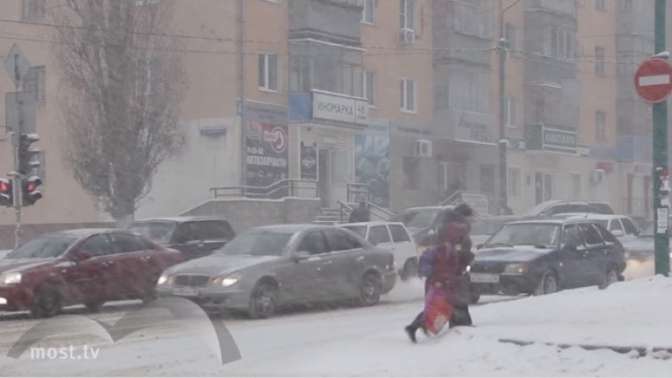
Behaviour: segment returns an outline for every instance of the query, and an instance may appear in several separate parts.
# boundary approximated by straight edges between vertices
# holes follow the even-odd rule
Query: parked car
[[[539,204],[530,210],[526,215],[529,217],[536,217],[541,218],[563,213],[586,213],[609,214],[614,214],[613,210],[609,204],[600,202],[569,201],[555,200],[550,200]]]
[[[335,301],[345,299],[355,299],[362,305],[374,305],[378,303],[381,295],[390,291],[395,284],[396,274],[392,253],[373,246],[351,231],[331,226],[305,225],[279,225],[254,228],[238,236],[224,247],[210,256],[189,261],[170,268],[159,279],[157,290],[160,295],[190,298],[210,313],[225,310],[243,310],[253,318],[264,318],[272,316],[278,307],[290,304]]]
[[[144,236],[157,243],[182,252],[186,259],[192,259],[207,256],[224,245],[235,237],[235,233],[229,222],[223,219],[207,217],[176,217],[172,218],[162,218],[142,220],[132,223],[130,230]]]
[[[179,252],[159,246],[144,238],[122,230],[80,229],[47,234],[31,240],[9,253],[5,258],[0,260],[0,311],[29,310],[34,317],[48,317],[59,313],[63,306],[83,304],[90,310],[96,311],[107,301],[129,299],[151,300],[155,295],[154,287],[162,271],[170,266],[183,260]]]
[[[585,214],[575,213],[568,214],[559,214],[558,216],[570,219],[589,219],[599,223],[609,231],[623,243],[637,238],[640,232],[630,217],[623,215],[614,215],[583,213]]]
[[[356,233],[373,245],[390,251],[393,253],[400,277],[403,280],[417,276],[418,264],[417,247],[409,232],[403,224],[399,222],[366,222],[362,223],[355,223],[343,224],[340,226]]]
[[[598,285],[603,288],[618,280],[622,280],[625,267],[624,249],[620,242],[599,223],[592,220],[580,219],[549,219],[547,220],[531,220],[509,223],[490,238],[477,254],[470,272],[473,290],[481,294],[503,294],[507,295],[528,294],[549,294],[561,289]]]
[[[482,217],[478,217],[473,223],[471,229],[470,236],[474,247],[484,243],[495,233],[507,223],[515,221],[521,220],[521,216],[486,216]]]

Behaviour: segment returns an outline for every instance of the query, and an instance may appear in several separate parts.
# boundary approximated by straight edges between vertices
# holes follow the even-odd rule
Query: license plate
[[[495,274],[475,273],[471,273],[470,276],[471,282],[478,283],[499,283],[500,279],[499,275]]]
[[[173,290],[173,294],[179,296],[197,296],[198,294],[198,290],[193,288],[174,288]]]

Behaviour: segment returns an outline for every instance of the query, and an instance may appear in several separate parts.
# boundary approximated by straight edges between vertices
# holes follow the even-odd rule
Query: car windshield
[[[29,241],[8,254],[5,258],[10,259],[48,258],[53,258],[61,256],[77,239],[76,237],[64,234],[48,234]]]
[[[367,227],[365,226],[344,226],[344,228],[354,232],[360,236],[360,237],[364,238],[366,237],[366,233]]]
[[[544,224],[522,223],[520,224],[510,224],[506,225],[499,231],[487,242],[486,246],[490,247],[499,246],[514,246],[525,245],[541,247],[546,247],[557,246],[559,239],[560,226],[555,224]]]
[[[235,238],[217,253],[225,255],[242,255],[265,256],[278,256],[282,254],[294,233],[270,230],[253,230],[242,234]]]
[[[141,235],[155,242],[163,244],[169,243],[176,226],[175,222],[140,222],[135,224],[129,229],[133,232]]]
[[[471,227],[471,235],[491,235],[498,231],[502,226],[505,222],[504,221],[486,220],[476,220]]]
[[[596,223],[601,225],[602,226],[606,229],[609,230],[609,226],[608,228],[609,221],[607,220],[601,219],[603,220],[595,220]]]
[[[430,227],[433,223],[440,211],[440,209],[421,209],[419,210],[414,210],[404,215],[401,220],[407,228],[411,228],[422,229]]]

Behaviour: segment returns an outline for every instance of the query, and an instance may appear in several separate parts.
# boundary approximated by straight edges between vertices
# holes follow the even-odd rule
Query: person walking
[[[458,272],[461,265],[457,251],[458,244],[468,232],[468,225],[465,217],[455,211],[447,210],[441,217],[437,229],[437,243],[420,257],[419,272],[421,276],[426,277],[425,290],[425,307],[405,329],[409,338],[413,343],[417,342],[416,335],[418,329],[422,329],[426,334],[430,332],[435,333],[442,327],[442,323],[438,324],[434,323],[435,317],[445,316],[445,320],[451,319],[456,297],[456,291],[458,284]]]
[[[458,278],[456,290],[456,295],[455,308],[450,323],[450,327],[463,326],[472,326],[473,322],[469,310],[469,304],[471,304],[471,284],[468,269],[475,257],[472,251],[472,242],[469,235],[474,215],[473,209],[468,204],[460,204],[453,210],[465,218],[468,230],[458,245],[457,251],[458,255]]]
[[[362,200],[357,208],[352,211],[349,218],[349,223],[367,222],[371,221],[370,220],[370,212],[366,202]]]

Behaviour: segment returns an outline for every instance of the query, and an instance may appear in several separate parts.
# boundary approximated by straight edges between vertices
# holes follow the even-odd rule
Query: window
[[[507,96],[505,100],[504,112],[505,114],[504,116],[507,127],[515,127],[516,123],[516,101],[515,97],[511,96]]]
[[[79,248],[80,251],[89,254],[93,256],[102,256],[110,254],[112,252],[110,243],[105,235],[94,235],[85,241]]]
[[[277,54],[260,54],[258,57],[258,86],[263,89],[274,91],[278,91],[278,59]]]
[[[400,25],[402,30],[415,30],[415,12],[416,0],[400,0]]]
[[[508,43],[509,45],[509,49],[513,51],[516,47],[516,29],[514,25],[510,23],[506,22],[504,29],[504,37]]]
[[[594,0],[594,5],[596,10],[602,11],[606,11],[606,0]]]
[[[369,105],[375,105],[375,73],[367,70],[363,72],[362,84],[363,88],[362,92],[364,97],[368,100]]]
[[[553,26],[550,30],[550,50],[546,54],[558,59],[572,60],[575,56],[575,49],[574,32],[569,30],[564,30]]]
[[[375,12],[376,0],[363,0],[363,6],[362,17],[361,21],[364,23],[373,24],[375,21]]]
[[[632,6],[633,4],[632,0],[621,0],[621,8],[624,10],[632,10]]]
[[[324,235],[321,231],[311,231],[304,237],[296,251],[303,252],[307,252],[312,255],[322,254],[329,251]]]
[[[602,237],[597,229],[593,225],[589,224],[581,224],[579,226],[585,236],[586,244],[591,245],[597,245],[603,243]]]
[[[411,241],[409,236],[405,229],[400,225],[390,225],[390,229],[392,236],[394,242],[397,243],[405,242],[409,242]]]
[[[38,105],[42,106],[46,104],[46,70],[45,66],[32,66],[28,71],[25,77],[24,82],[24,91],[31,93]]]
[[[414,80],[406,79],[401,79],[401,110],[407,112],[416,112],[417,108],[416,101],[416,83]]]
[[[390,236],[388,230],[386,226],[375,226],[371,228],[368,240],[371,244],[376,245],[384,243],[390,243]]]
[[[330,229],[325,231],[327,242],[329,246],[332,251],[339,251],[350,250],[363,247],[362,243],[354,237],[348,233],[342,230],[336,229]]]
[[[493,165],[480,165],[480,192],[483,193],[493,194],[495,189],[495,169]]]
[[[616,219],[612,219],[609,225],[609,230],[610,232],[619,231],[623,232],[623,228],[621,224],[620,220]]]
[[[404,177],[404,188],[410,190],[417,190],[420,178],[419,159],[412,157],[403,157],[402,166],[402,170]]]
[[[595,114],[595,137],[596,141],[601,142],[606,142],[607,138],[606,133],[606,113],[602,111],[597,111]]]
[[[600,46],[596,46],[594,49],[595,60],[594,65],[594,70],[596,75],[604,75],[606,71],[605,66],[605,48]]]
[[[292,56],[290,62],[290,91],[308,92],[312,89],[311,70],[312,61],[309,57],[303,56]]]
[[[360,236],[360,237],[365,238],[366,236],[367,227],[365,226],[346,226],[348,227],[343,227],[349,230],[354,232]]]
[[[563,242],[565,245],[570,244],[575,246],[580,247],[584,245],[584,241],[583,234],[581,233],[576,225],[567,225],[564,230],[564,237]]]
[[[22,19],[27,20],[39,20],[45,18],[46,14],[46,0],[23,0],[22,13]]]
[[[147,244],[145,243],[135,235],[119,233],[110,234],[113,251],[116,253],[126,253],[140,251],[144,250]]]
[[[637,228],[632,221],[628,218],[623,218],[622,221],[625,228],[625,230],[627,234],[638,235],[639,233]]]
[[[195,222],[191,223],[192,235],[198,240],[220,240],[224,239],[229,240],[234,237],[234,233],[228,222],[222,221],[204,221],[200,222]]]
[[[509,190],[509,194],[514,197],[518,197],[520,194],[520,186],[521,176],[519,168],[509,168],[508,183]]]
[[[581,175],[579,174],[571,174],[572,196],[572,198],[581,198],[582,194],[581,185]]]

